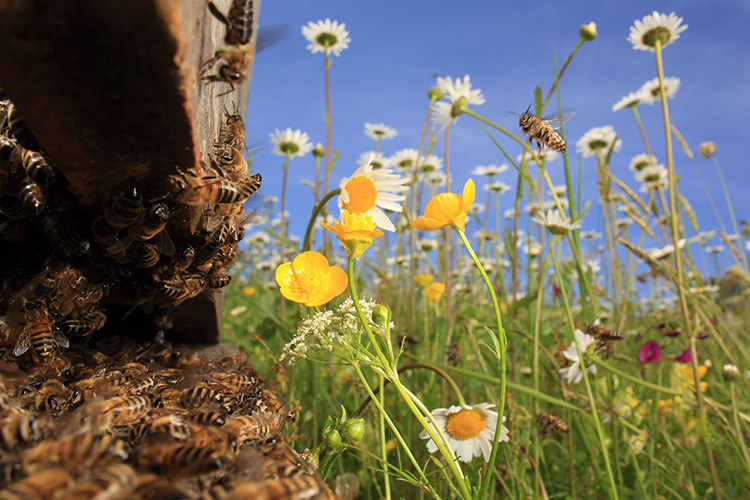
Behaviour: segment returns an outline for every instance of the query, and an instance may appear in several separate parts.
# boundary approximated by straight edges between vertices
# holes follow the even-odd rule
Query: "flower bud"
[[[443,93],[441,89],[438,87],[431,87],[428,91],[428,97],[429,97],[431,101],[435,102],[439,100],[443,97]]]
[[[350,443],[355,443],[360,441],[364,437],[365,431],[365,423],[363,419],[352,419],[343,423],[342,428],[342,432],[345,442]]]
[[[597,31],[596,24],[592,22],[581,26],[579,30],[579,34],[584,41],[590,41],[596,39],[597,35]]]
[[[701,143],[698,147],[698,151],[705,159],[709,159],[713,157],[718,149],[717,145],[711,141]]]
[[[725,364],[723,368],[723,375],[726,380],[732,380],[736,379],[739,375],[739,369],[735,365],[729,364]]]
[[[313,149],[312,153],[316,158],[320,158],[324,156],[325,156],[325,150],[322,145],[321,143],[317,143]]]
[[[387,306],[381,304],[377,304],[373,310],[372,315],[372,320],[375,324],[380,326],[384,326],[389,322],[390,312]]]
[[[332,429],[326,433],[325,437],[325,441],[328,447],[332,449],[332,450],[336,450],[340,448],[345,444],[338,430]]]

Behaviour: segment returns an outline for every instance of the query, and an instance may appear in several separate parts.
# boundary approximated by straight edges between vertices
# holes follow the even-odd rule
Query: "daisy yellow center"
[[[599,139],[595,140],[593,140],[589,142],[589,147],[594,150],[601,149],[602,149],[608,146],[608,141]]]
[[[640,171],[642,170],[649,165],[649,162],[645,161],[644,162],[640,162],[635,164],[634,167],[636,171]]]
[[[347,183],[346,188],[349,198],[349,202],[345,207],[350,213],[363,213],[368,211],[375,206],[377,195],[377,189],[373,181],[366,177],[356,177]]]
[[[293,154],[299,151],[299,145],[295,143],[291,142],[282,142],[284,143],[280,143],[279,148],[281,152],[289,154]]]
[[[483,414],[474,409],[463,409],[458,412],[450,415],[446,418],[445,429],[448,434],[453,438],[459,440],[464,440],[473,438],[479,435],[485,429],[486,423]]]
[[[653,47],[656,45],[656,40],[660,41],[662,46],[666,44],[670,40],[671,36],[671,31],[664,27],[657,27],[644,33],[641,39],[644,44]]]

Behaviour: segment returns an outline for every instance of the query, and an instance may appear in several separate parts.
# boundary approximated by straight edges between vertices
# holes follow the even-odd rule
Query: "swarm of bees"
[[[234,85],[243,83],[246,78],[246,74],[253,60],[253,52],[251,46],[251,41],[253,34],[253,0],[233,0],[227,15],[223,14],[214,3],[209,0],[208,7],[211,14],[226,26],[226,34],[224,40],[225,46],[215,52],[213,57],[204,62],[199,77],[210,82],[222,82],[230,84],[230,92],[234,91]],[[219,61],[224,61],[214,74],[207,74]]]
[[[595,352],[606,347],[605,356],[607,358],[611,357],[614,351],[614,342],[619,341],[623,339],[623,334],[619,332],[610,329],[604,326],[596,324],[589,324],[586,329],[586,334],[590,335],[595,338],[598,342],[595,348]]]
[[[94,215],[78,206],[74,197],[66,188],[65,178],[25,124],[12,101],[4,97],[0,102],[0,260],[9,264],[0,268],[0,325],[4,326],[1,338],[14,344],[13,355],[29,356],[38,362],[49,361],[70,344],[69,336],[85,342],[107,322],[109,305],[124,307],[126,316],[138,308],[148,313],[183,302],[208,290],[226,287],[232,278],[226,272],[240,256],[239,243],[243,239],[245,221],[243,204],[261,185],[261,174],[247,175],[248,166],[242,152],[244,145],[244,125],[240,114],[227,112],[210,158],[199,166],[178,170],[160,187],[132,186],[114,194]],[[160,194],[149,201],[146,192]],[[176,245],[169,233],[180,236]]]
[[[319,499],[334,498],[313,467],[293,450],[280,433],[294,415],[265,386],[258,374],[248,365],[246,354],[232,354],[213,360],[180,350],[163,340],[139,345],[123,337],[110,336],[96,342],[97,346],[58,354],[51,362],[39,365],[27,363],[13,355],[9,346],[0,348],[3,369],[0,378],[0,497],[4,500],[96,498],[197,499],[251,498],[264,499]]]
[[[540,427],[540,434],[542,438],[548,437],[553,431],[564,434],[569,433],[569,426],[561,419],[554,415],[546,413],[539,413],[536,418],[536,420]]]

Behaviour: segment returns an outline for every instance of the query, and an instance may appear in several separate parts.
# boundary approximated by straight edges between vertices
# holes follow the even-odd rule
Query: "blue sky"
[[[611,112],[612,104],[657,75],[653,53],[633,50],[627,38],[632,23],[655,10],[683,17],[688,29],[664,51],[665,75],[681,78],[681,87],[669,106],[672,121],[695,151],[700,142],[714,140],[719,146],[718,157],[728,181],[737,218],[750,218],[750,172],[746,164],[750,139],[750,2],[729,0],[533,2],[378,1],[358,2],[339,0],[269,0],[262,3],[259,18],[261,26],[285,24],[290,34],[256,55],[247,117],[247,146],[265,146],[254,152],[253,169],[263,174],[263,195],[280,195],[282,157],[273,155],[269,135],[275,128],[301,129],[310,135],[312,142],[325,143],[323,68],[323,56],[306,51],[307,42],[300,33],[301,25],[327,18],[345,23],[351,38],[350,47],[334,60],[331,69],[333,146],[342,153],[331,183],[352,173],[361,152],[375,148],[375,142],[363,135],[364,122],[383,123],[398,130],[398,137],[382,144],[386,156],[405,147],[417,148],[428,104],[426,93],[437,73],[456,78],[469,73],[474,87],[482,90],[487,102],[474,110],[521,135],[516,119],[507,115],[507,111],[523,112],[532,101],[535,86],[541,86],[545,94],[553,81],[553,58],[556,50],[559,65],[578,41],[578,27],[594,20],[600,36],[580,49],[561,82],[562,106],[577,113],[565,126],[572,167],[579,165],[574,143],[591,127],[613,125],[624,142],[621,151],[613,157],[612,170],[637,187],[626,167],[633,156],[645,152],[630,110]],[[464,115],[453,127],[451,142],[451,173],[460,187],[475,166],[506,162],[472,118]],[[291,160],[289,192],[292,232],[301,236],[312,206],[311,191],[298,180],[314,178],[314,158],[310,156]],[[677,146],[675,156],[681,189],[696,210],[702,230],[719,228],[692,164]],[[655,154],[661,163],[665,162],[663,129],[658,105],[638,107]],[[695,159],[728,225],[728,214],[714,166],[699,157]],[[583,159],[583,199],[596,198],[594,158]],[[600,229],[600,209],[594,209],[584,223],[584,229]],[[554,182],[563,183],[561,160],[548,166]],[[516,178],[512,169],[499,178],[512,185]],[[507,138],[499,139],[514,155],[520,152]],[[442,156],[442,142],[434,151]],[[505,207],[511,203],[508,192]]]

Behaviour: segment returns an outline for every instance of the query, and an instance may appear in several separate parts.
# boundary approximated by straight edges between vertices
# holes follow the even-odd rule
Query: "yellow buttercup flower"
[[[304,304],[309,307],[319,306],[328,302],[345,291],[348,284],[347,274],[344,270],[336,266],[330,266],[325,256],[317,252],[310,251],[299,254],[292,262],[284,263],[278,266],[275,273],[275,277],[283,296],[289,300]]]
[[[321,219],[320,222],[325,228],[335,233],[345,248],[349,257],[359,259],[364,252],[372,243],[374,238],[384,235],[382,231],[377,229],[372,217],[364,213],[351,213],[345,209],[342,212],[340,224],[336,219],[334,225],[328,224]]]
[[[475,196],[475,186],[471,178],[466,183],[463,190],[463,197],[454,193],[441,193],[432,198],[427,204],[425,208],[425,215],[419,219],[409,222],[413,227],[419,230],[426,231],[436,230],[446,226],[454,226],[463,231],[465,227],[466,217],[466,213],[473,203]]]
[[[424,291],[426,299],[432,302],[438,302],[441,298],[445,291],[446,287],[445,283],[436,282],[429,284]]]
[[[255,288],[251,286],[247,286],[242,289],[243,294],[244,294],[248,296],[252,296],[256,293],[256,289]]]
[[[415,281],[417,285],[421,287],[425,287],[432,283],[434,279],[434,278],[432,274],[417,274],[415,277]]]

